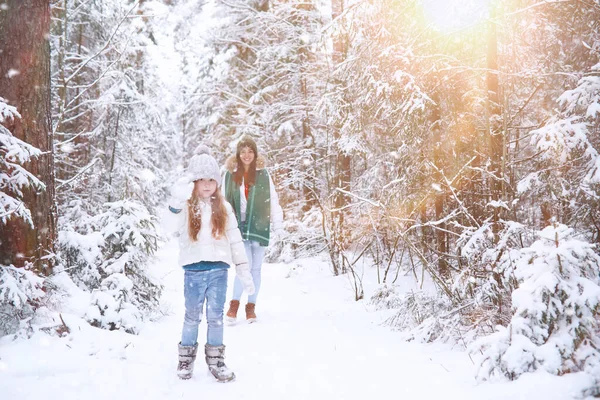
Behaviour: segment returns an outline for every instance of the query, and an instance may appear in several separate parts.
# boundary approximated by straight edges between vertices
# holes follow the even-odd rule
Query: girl
[[[269,228],[272,222],[275,233],[280,237],[283,233],[282,225],[283,215],[273,183],[265,167],[265,159],[258,155],[257,145],[253,139],[248,136],[243,136],[237,144],[236,155],[229,158],[226,163],[227,171],[225,175],[224,193],[228,202],[233,206],[240,228],[255,288],[254,294],[248,291],[248,302],[245,307],[247,321],[251,323],[256,321],[255,306],[261,283],[261,271],[265,248],[269,245],[271,233]],[[233,295],[227,314],[227,318],[231,323],[235,323],[243,289],[243,282],[236,278],[234,282]]]
[[[207,326],[207,342],[205,346],[205,357],[209,370],[218,381],[225,382],[233,380],[236,375],[224,364],[223,325],[223,314],[227,285],[227,273],[230,264],[235,265],[237,276],[244,288],[250,293],[254,293],[254,286],[236,218],[230,205],[224,200],[218,187],[221,182],[218,165],[206,146],[200,146],[190,161],[186,175],[179,182],[172,191],[173,197],[169,210],[177,216],[180,252],[179,263],[185,271],[184,276],[185,316],[179,351],[179,360],[177,372],[181,379],[191,379],[197,351],[198,326],[201,320],[203,305],[206,299]]]

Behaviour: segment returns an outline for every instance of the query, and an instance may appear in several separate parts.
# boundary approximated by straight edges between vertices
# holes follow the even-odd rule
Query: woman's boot
[[[237,314],[239,307],[240,303],[239,300],[231,300],[230,303],[229,308],[226,314],[226,320],[230,323],[235,323],[237,318]]]
[[[247,323],[251,323],[255,322],[257,318],[255,312],[255,303],[247,303],[245,307],[246,317]]]
[[[210,371],[215,378],[220,382],[227,382],[231,381],[235,378],[235,374],[225,365],[224,361],[225,345],[217,346],[213,346],[206,343],[205,348],[206,362]]]

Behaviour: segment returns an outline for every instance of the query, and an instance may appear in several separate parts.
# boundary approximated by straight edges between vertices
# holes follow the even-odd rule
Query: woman
[[[246,319],[249,323],[256,321],[255,305],[261,284],[261,271],[265,250],[271,240],[271,223],[275,232],[279,237],[283,232],[282,225],[283,215],[273,183],[265,167],[265,159],[259,155],[255,141],[250,136],[243,136],[237,144],[236,155],[229,158],[226,163],[227,171],[225,175],[223,189],[226,200],[232,205],[238,220],[255,288],[254,294],[248,294],[248,302],[245,307]],[[233,297],[226,315],[229,322],[235,323],[243,289],[242,282],[236,277],[233,289]]]

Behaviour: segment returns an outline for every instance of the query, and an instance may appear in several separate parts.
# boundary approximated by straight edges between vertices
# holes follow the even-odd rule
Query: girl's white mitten
[[[172,206],[178,208],[183,206],[187,200],[191,197],[194,187],[194,183],[189,180],[189,177],[185,176],[177,180],[171,190]]]

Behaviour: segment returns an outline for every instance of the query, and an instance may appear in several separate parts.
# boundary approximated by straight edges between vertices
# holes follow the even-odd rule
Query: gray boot
[[[183,346],[179,343],[178,348],[179,356],[179,360],[177,369],[177,373],[180,379],[190,379],[192,376],[198,347],[198,343],[193,346]]]
[[[235,378],[235,374],[225,365],[224,361],[225,345],[217,346],[213,346],[206,344],[205,349],[206,361],[209,369],[213,376],[220,382],[227,382],[231,381]]]

